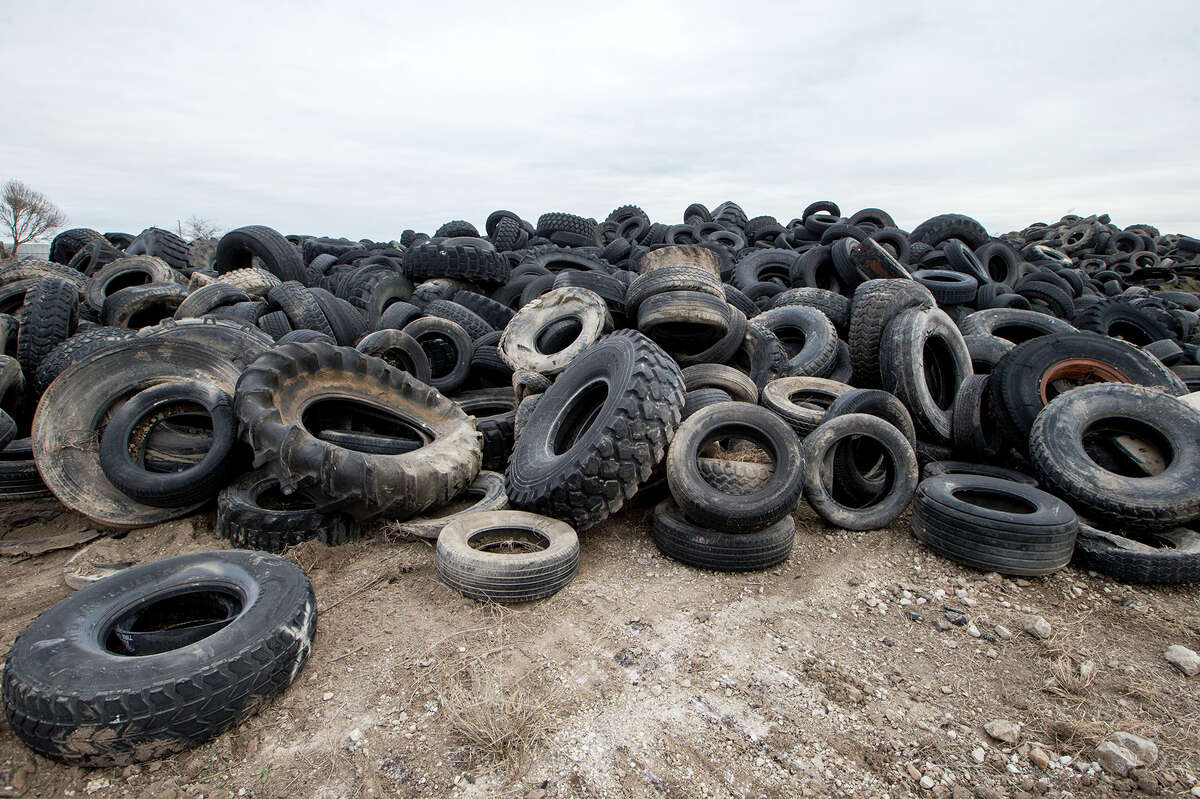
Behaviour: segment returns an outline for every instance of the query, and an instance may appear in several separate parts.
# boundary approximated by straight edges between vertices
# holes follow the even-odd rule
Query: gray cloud
[[[501,206],[533,219],[544,210],[568,210],[599,217],[618,204],[637,202],[662,221],[678,221],[686,204],[736,199],[750,213],[792,218],[814,199],[834,199],[846,210],[882,206],[907,228],[936,213],[961,210],[998,233],[1069,212],[1110,212],[1118,223],[1150,222],[1166,230],[1200,234],[1200,160],[1193,147],[1200,120],[1200,6],[1186,0],[1154,2],[1135,14],[1124,3],[1011,3],[990,7],[933,2],[830,4],[611,3],[580,11],[565,4],[463,3],[455,6],[242,4],[219,1],[187,6],[119,2],[93,6],[10,5],[0,11],[0,67],[21,106],[0,127],[0,177],[19,177],[58,201],[75,224],[134,231],[200,214],[229,227],[256,222],[296,232],[391,238],[407,227],[430,231],[452,217],[479,223]]]

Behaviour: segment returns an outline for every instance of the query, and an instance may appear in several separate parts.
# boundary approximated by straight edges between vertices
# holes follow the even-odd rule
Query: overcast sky
[[[1152,223],[1165,231],[1200,235],[1200,1],[1165,2],[1013,3],[594,3],[585,11],[560,2],[533,5],[490,1],[463,3],[1,3],[0,8],[0,179],[21,178],[61,205],[72,225],[133,232],[200,214],[228,228],[257,223],[296,233],[391,239],[408,227],[432,232],[441,222],[462,217],[481,227],[489,211],[505,207],[533,220],[543,211],[564,210],[602,219],[614,206],[637,202],[657,221],[679,222],[688,203],[737,200],[750,215],[773,214],[785,223],[813,200],[832,199],[848,214],[864,206],[883,207],[906,229],[939,212],[967,212],[997,233],[1068,214],[1110,212],[1117,224]]]

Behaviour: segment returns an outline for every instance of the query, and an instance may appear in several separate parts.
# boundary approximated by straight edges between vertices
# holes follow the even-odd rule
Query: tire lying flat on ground
[[[293,563],[272,555],[236,550],[184,555],[126,569],[82,589],[40,614],[16,639],[5,661],[2,690],[6,716],[12,731],[36,752],[60,762],[91,767],[117,766],[167,756],[197,745],[246,719],[294,681],[308,657],[316,627],[316,601],[306,575]]]
[[[479,601],[508,603],[528,601],[549,596],[560,590],[572,580],[578,568],[579,542],[575,531],[567,524],[558,520],[520,511],[502,510],[470,513],[451,520],[441,530],[438,536],[435,562],[439,577],[448,585],[468,597]]]
[[[796,524],[791,516],[785,516],[762,530],[751,532],[725,533],[712,530],[690,521],[670,498],[655,506],[652,528],[655,545],[666,555],[690,566],[718,571],[738,572],[766,569],[786,561],[793,547]]]

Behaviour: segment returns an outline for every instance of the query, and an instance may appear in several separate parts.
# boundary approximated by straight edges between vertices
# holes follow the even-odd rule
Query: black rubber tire
[[[91,229],[83,228],[66,229],[59,233],[52,239],[48,257],[51,262],[67,265],[80,249],[92,242],[104,238],[99,232]]]
[[[1095,333],[1082,331],[1073,333],[1042,336],[1018,345],[998,362],[991,375],[991,405],[1004,438],[1018,451],[1024,452],[1035,420],[1050,399],[1083,383],[1108,382],[1127,383],[1158,388],[1175,394],[1177,390],[1166,369],[1152,357],[1130,344]],[[1086,375],[1075,376],[1073,370],[1087,369]]]
[[[595,246],[600,243],[597,234],[597,224],[592,220],[568,213],[553,212],[543,214],[537,219],[536,234],[545,238],[560,246],[573,247]]]
[[[431,377],[430,366],[428,356],[417,341],[410,334],[400,330],[384,329],[367,335],[358,342],[356,349],[364,354],[382,359],[394,368],[412,375],[418,381],[429,384]]]
[[[223,359],[241,371],[272,345],[270,337],[254,326],[233,321],[206,317],[197,319],[165,320],[161,324],[140,330],[137,337],[160,338],[184,340],[203,346],[215,356]]]
[[[452,321],[460,325],[474,341],[495,330],[491,325],[467,308],[449,300],[434,300],[425,307],[424,311],[426,315],[438,317]]]
[[[313,293],[301,283],[293,281],[286,281],[274,287],[268,292],[268,300],[286,314],[294,329],[310,329],[337,338],[327,318]]]
[[[0,451],[7,447],[17,436],[18,428],[16,423],[12,417],[5,411],[0,408]]]
[[[1015,285],[1022,275],[1024,262],[1017,251],[1007,243],[999,240],[992,240],[975,249],[975,255],[991,281],[1007,284],[1009,286]]]
[[[706,293],[694,291],[668,291],[653,295],[640,303],[637,314],[637,329],[670,353],[680,359],[691,359],[710,350],[722,342],[729,332],[731,308],[725,300]]]
[[[486,296],[469,291],[457,291],[453,297],[453,302],[471,311],[481,318],[494,330],[502,331],[514,316],[514,311],[506,306]]]
[[[886,527],[907,507],[918,480],[917,458],[912,446],[899,429],[878,416],[862,413],[852,413],[838,416],[822,423],[805,438],[801,445],[804,492],[810,505],[819,516],[832,525],[848,530],[870,530]],[[884,454],[889,472],[881,493],[871,497],[860,507],[848,506],[835,497],[831,486],[833,472],[832,464],[842,443],[854,437],[870,438],[876,442]]]
[[[1095,303],[1079,312],[1073,320],[1075,326],[1082,330],[1089,330],[1115,338],[1121,338],[1135,345],[1142,346],[1162,339],[1171,338],[1171,332],[1145,310],[1134,305],[1122,297],[1112,297]]]
[[[802,487],[800,448],[796,434],[785,422],[765,408],[747,403],[730,402],[711,406],[696,413],[678,427],[667,456],[666,471],[669,488],[676,502],[688,518],[706,528],[732,533],[747,532],[764,529],[792,512],[801,497]],[[774,467],[771,479],[751,493],[736,495],[725,494],[704,479],[697,465],[701,453],[711,442],[735,436],[752,441],[769,454]]]
[[[910,242],[936,246],[945,240],[953,238],[960,240],[973,249],[977,248],[988,242],[990,238],[985,228],[977,221],[967,216],[959,214],[943,214],[929,219],[917,226],[909,235]]]
[[[886,328],[895,315],[910,309],[929,309],[934,307],[935,301],[927,289],[912,280],[869,280],[856,287],[852,303],[848,340],[851,357],[853,378],[851,382],[858,388],[882,388],[882,377],[880,369],[880,350]]]
[[[421,309],[407,302],[400,301],[392,304],[380,315],[376,328],[377,330],[388,329],[402,329],[408,324],[422,315]]]
[[[435,563],[439,577],[449,586],[469,598],[485,602],[512,603],[535,600],[550,596],[565,587],[573,578],[578,568],[579,542],[574,529],[562,521],[522,511],[501,510],[475,513],[454,519],[444,526],[437,540]],[[484,549],[471,544],[480,540]]]
[[[279,489],[279,479],[266,468],[243,475],[219,493],[217,503],[217,534],[236,548],[259,550],[278,554],[307,540],[317,540],[329,546],[335,546],[359,537],[361,531],[357,522],[349,516],[339,513],[324,513],[316,509],[316,504],[301,491],[285,496]]]
[[[123,569],[68,596],[39,615],[17,637],[5,660],[2,689],[6,716],[13,732],[34,751],[59,762],[90,767],[108,767],[168,756],[197,745],[240,723],[295,680],[310,653],[318,617],[312,587],[301,569],[285,559],[261,553],[235,550],[183,555]],[[109,629],[130,627],[165,604],[175,611],[192,610],[197,626],[174,631],[182,645],[164,651],[163,632],[119,635]],[[111,640],[128,640],[136,635],[138,647],[158,653],[138,657],[114,653]],[[214,628],[197,622],[233,614],[231,621],[205,637],[203,633]],[[208,617],[194,605],[180,602],[189,595],[212,607]]]
[[[104,325],[111,327],[126,327],[134,330],[155,325],[172,318],[187,295],[186,288],[174,282],[161,282],[129,287],[108,295],[104,301],[101,316]]]
[[[800,255],[792,250],[770,248],[753,251],[741,258],[735,266],[731,283],[744,292],[761,282],[771,282],[785,289],[791,285],[791,274]]]
[[[89,243],[79,250],[71,259],[68,266],[77,270],[81,273],[89,275],[97,271],[105,265],[123,256],[123,251],[113,246],[105,240],[101,239]]]
[[[971,313],[958,325],[964,336],[977,335],[994,336],[1018,344],[1040,336],[1056,333],[1069,333],[1076,332],[1076,328],[1067,322],[1037,311],[1011,308],[992,308]]]
[[[789,305],[765,311],[756,318],[756,323],[762,325],[773,332],[783,345],[788,356],[788,370],[790,376],[810,376],[825,377],[832,368],[837,352],[838,338],[834,324],[825,313],[815,308],[799,305]]]
[[[962,458],[984,461],[994,460],[1001,453],[1004,440],[993,409],[989,386],[991,377],[987,375],[971,375],[961,385],[955,397],[952,412],[952,442],[954,451]]]
[[[73,268],[55,263],[33,259],[23,259],[0,269],[0,286],[5,286],[27,280],[34,280],[44,277],[57,277],[72,283],[80,293],[81,297],[85,295],[89,284],[89,278]]]
[[[1200,411],[1159,390],[1140,386],[1109,383],[1082,387],[1058,396],[1037,416],[1029,435],[1029,455],[1040,482],[1068,500],[1081,513],[1104,523],[1109,521],[1134,527],[1168,527],[1186,524],[1200,517]],[[1097,426],[1104,425],[1110,432],[1132,427],[1135,435],[1143,431],[1154,431],[1172,457],[1164,470],[1151,476],[1129,477],[1104,468],[1085,448],[1085,437]]]
[[[1034,487],[1038,487],[1038,481],[1032,476],[1016,470],[989,464],[944,459],[942,460],[930,460],[922,467],[922,475],[924,479],[945,474],[965,474],[986,476],[1025,484]]]
[[[660,348],[637,331],[619,330],[588,348],[560,375],[543,395],[516,443],[506,476],[506,489],[512,504],[570,522],[577,530],[588,529],[619,510],[649,477],[653,468],[662,461],[682,412],[684,388],[678,365]],[[607,394],[601,399],[595,392],[598,386],[605,385]]]
[[[971,357],[972,369],[975,374],[989,374],[993,371],[995,366],[1015,345],[1010,341],[989,335],[974,334],[976,335],[964,335],[964,341]]]
[[[258,297],[265,297],[271,288],[282,282],[277,276],[260,268],[244,268],[230,271],[221,275],[220,280],[243,290],[248,294]]]
[[[223,235],[218,244],[213,267],[220,274],[257,265],[255,259],[261,263],[261,267],[285,282],[294,281],[303,284],[306,278],[305,264],[299,251],[284,237],[274,229],[259,225],[252,225],[233,230]]]
[[[86,357],[91,353],[107,347],[115,343],[137,337],[137,332],[126,328],[98,327],[70,337],[54,348],[42,361],[36,373],[34,384],[36,391],[40,396],[57,376],[77,361]]]
[[[702,389],[718,389],[724,391],[735,401],[757,404],[759,397],[759,390],[752,380],[742,372],[727,365],[702,363],[689,366],[681,370],[686,391],[690,392]]]
[[[786,376],[788,372],[788,363],[787,354],[782,344],[772,332],[752,320],[746,324],[747,331],[742,344],[727,363],[748,375],[760,389],[772,380]]]
[[[434,234],[434,238],[471,237],[479,238],[479,232],[477,228],[469,222],[462,220],[453,220],[443,224],[437,228]]]
[[[849,298],[825,289],[809,287],[787,289],[773,298],[772,309],[792,305],[813,307],[823,312],[834,325],[839,335],[845,336],[849,329],[851,310],[851,303]]]
[[[756,571],[770,568],[787,561],[793,547],[795,534],[795,523],[791,516],[786,516],[767,528],[755,532],[723,533],[707,529],[688,520],[672,500],[668,499],[658,504],[654,510],[652,528],[655,544],[663,554],[693,567],[726,572]]]
[[[1078,524],[1074,511],[1063,501],[1043,491],[1024,484],[980,475],[954,474],[925,479],[918,487],[913,501],[912,530],[917,539],[942,556],[979,570],[1017,576],[1042,576],[1055,572],[1068,564],[1075,546]]]
[[[257,326],[269,335],[276,343],[286,334],[293,331],[292,325],[283,311],[273,311],[263,315],[257,322]]]
[[[509,262],[503,255],[483,242],[476,246],[466,245],[447,247],[440,243],[428,242],[413,246],[405,252],[404,267],[405,274],[414,284],[436,278],[450,278],[484,284],[498,285],[507,282],[511,269]]]
[[[337,295],[351,304],[359,311],[365,322],[366,329],[378,329],[381,315],[394,303],[407,301],[412,297],[413,287],[410,281],[401,274],[385,269],[367,271],[357,270],[346,281]]]
[[[118,408],[106,424],[99,448],[100,465],[109,481],[125,494],[142,503],[163,508],[193,506],[213,498],[227,481],[235,461],[237,434],[230,395],[216,387],[193,381],[176,381],[159,384],[136,393]],[[151,472],[144,466],[148,435],[159,420],[169,418],[172,410],[193,412],[197,405],[212,421],[212,434],[208,451],[199,462],[179,471],[164,473]]]
[[[86,303],[98,312],[103,309],[104,303],[108,296],[120,290],[134,286],[156,283],[173,283],[178,274],[159,258],[149,256],[122,257],[110,263],[94,274],[86,288]]]
[[[577,360],[586,349],[599,340],[610,324],[608,309],[601,297],[591,290],[574,287],[563,287],[549,292],[525,305],[505,327],[498,346],[501,356],[513,370],[524,369],[547,375],[559,374]],[[574,319],[579,331],[576,336],[557,348],[546,346],[551,352],[543,352],[539,344],[554,324]]]
[[[705,481],[722,493],[738,495],[751,493],[763,487],[773,474],[773,466],[766,464],[702,457],[697,460],[698,470]]]
[[[952,435],[951,413],[955,396],[964,380],[972,374],[970,355],[958,329],[947,315],[939,309],[905,311],[894,317],[886,328],[879,356],[884,389],[898,396],[912,414],[913,421],[922,438],[941,443],[950,442]]]
[[[724,292],[719,278],[706,268],[694,266],[665,264],[653,268],[649,271],[637,276],[629,286],[625,299],[626,313],[631,317],[635,317],[642,302],[651,297],[664,292],[689,291],[709,294],[721,300],[725,300]]]
[[[763,389],[760,396],[760,403],[785,421],[803,438],[821,424],[828,409],[838,397],[852,390],[850,385],[827,379],[810,377],[786,377],[769,382]]]
[[[1068,320],[1074,316],[1075,310],[1074,303],[1070,294],[1058,286],[1043,280],[1026,280],[1015,288],[1015,292],[1030,302],[1033,311],[1047,312],[1058,318]]]
[[[822,423],[838,416],[850,413],[864,413],[877,416],[893,425],[902,433],[912,446],[916,446],[916,434],[911,415],[899,399],[886,391],[871,389],[854,389],[837,397],[829,407],[821,421]],[[853,501],[861,503],[873,501],[884,494],[887,484],[887,473],[880,470],[886,465],[882,456],[877,456],[874,468],[862,469],[857,456],[857,446],[845,446],[836,448],[832,464],[833,473],[847,496]]]
[[[474,424],[460,409],[432,388],[374,358],[350,348],[316,344],[291,344],[273,347],[247,368],[238,381],[235,406],[244,439],[254,448],[256,468],[268,463],[280,477],[284,492],[308,488],[326,500],[321,509],[340,509],[360,520],[380,516],[403,519],[450,500],[465,488],[479,471],[482,454]],[[317,403],[343,401],[381,411],[389,425],[418,430],[426,444],[413,452],[382,456],[359,452],[323,442],[316,435],[311,416]]]
[[[748,297],[738,289],[730,284],[724,283],[721,287],[726,300],[732,307],[741,311],[749,319],[754,317],[761,312],[761,309]]]
[[[28,382],[32,382],[38,368],[51,351],[71,336],[77,323],[79,297],[76,288],[67,281],[52,277],[37,279],[26,293],[24,303],[18,315],[17,358]]]
[[[732,401],[731,396],[726,392],[718,388],[702,388],[688,391],[684,395],[684,404],[681,419],[685,420],[698,411],[711,405]]]
[[[143,230],[125,250],[128,256],[141,255],[156,257],[160,259],[173,269],[186,273],[191,271],[188,243],[175,234],[159,228],[152,227]]]
[[[475,418],[475,425],[481,436],[482,448],[482,468],[503,471],[514,446],[514,427],[517,402],[511,386],[460,393],[451,398],[464,412]]]
[[[913,271],[913,279],[920,283],[928,289],[940,307],[974,302],[979,286],[978,280],[970,275],[951,270],[931,269]]]
[[[1102,531],[1081,522],[1075,545],[1073,564],[1080,568],[1097,571],[1122,582],[1149,585],[1174,585],[1200,582],[1200,538],[1194,530],[1181,528],[1141,536],[1140,540]]]
[[[43,482],[36,464],[30,438],[13,439],[0,452],[0,501],[8,501],[29,499],[50,496],[51,492]]]
[[[436,541],[443,527],[450,522],[471,514],[508,509],[508,500],[504,487],[504,474],[493,471],[482,470],[467,488],[456,498],[456,502],[469,498],[477,499],[475,503],[454,513],[443,515],[436,513],[444,509],[434,509],[434,515],[418,517],[395,523],[389,526],[389,531]]]
[[[472,341],[466,331],[454,322],[437,317],[421,317],[406,325],[403,331],[415,339],[426,355],[430,368],[428,384],[443,394],[450,394],[461,388],[470,374],[470,364],[473,353]]]
[[[181,303],[175,314],[175,319],[190,318],[202,316],[221,306],[250,301],[254,299],[241,288],[225,282],[215,282],[192,291]]]

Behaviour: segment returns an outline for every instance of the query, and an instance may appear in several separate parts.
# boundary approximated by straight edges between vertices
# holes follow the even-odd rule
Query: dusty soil
[[[65,767],[31,754],[0,721],[0,796],[193,797],[685,797],[1105,795],[1142,790],[1184,796],[1200,777],[1198,685],[1162,659],[1163,649],[1176,642],[1200,650],[1200,595],[1195,588],[1139,588],[1073,569],[1039,580],[1013,581],[959,567],[923,550],[909,534],[907,517],[889,529],[856,534],[827,528],[806,509],[798,512],[797,546],[787,564],[760,574],[717,574],[692,569],[659,556],[648,533],[652,498],[640,499],[627,513],[582,536],[582,563],[575,582],[551,599],[514,607],[487,606],[463,599],[438,581],[428,542],[388,540],[380,531],[360,542],[333,549],[307,544],[290,553],[313,580],[320,611],[316,648],[296,684],[249,722],[196,750],[162,761],[99,772]],[[77,549],[0,559],[0,655],[35,614],[68,594],[61,567]],[[149,560],[223,545],[204,514],[94,545],[92,561]],[[1141,734],[1158,744],[1161,761],[1145,773],[1118,780],[1087,766],[1096,742],[1115,729]],[[90,527],[51,499],[0,506],[2,540],[32,539]],[[1019,746],[990,740],[982,725],[998,718],[1024,725]],[[1025,613],[1042,614],[1054,628],[1046,641],[1020,631]],[[934,626],[947,605],[964,611],[970,622],[943,631]],[[997,623],[1014,633],[1010,641],[995,635]]]

